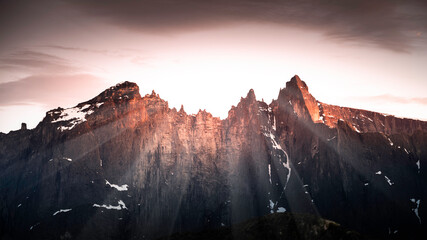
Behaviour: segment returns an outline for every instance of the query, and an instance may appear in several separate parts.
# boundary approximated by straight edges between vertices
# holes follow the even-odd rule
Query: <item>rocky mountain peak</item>
[[[308,88],[305,82],[301,80],[299,76],[297,75],[295,75],[295,76],[291,78],[291,80],[286,83],[286,88],[296,88],[300,90],[301,91],[307,91],[308,93]]]
[[[320,213],[327,218],[380,239],[389,238],[394,231],[396,239],[425,239],[424,232],[427,213],[424,207],[426,196],[427,122],[405,119],[357,109],[346,108],[317,102],[310,94],[306,84],[296,75],[280,91],[279,98],[268,105],[264,102],[257,101],[253,89],[229,113],[228,118],[222,120],[201,109],[197,114],[186,115],[182,105],[179,114],[154,92],[139,99],[138,85],[124,82],[106,90],[92,100],[81,103],[74,107],[52,109],[35,129],[13,131],[8,134],[0,134],[0,182],[7,183],[0,189],[0,239],[116,239],[120,235],[124,239],[156,239],[165,234],[227,227],[254,217],[283,212],[313,214]]]
[[[151,94],[150,97],[159,97],[159,94],[156,93],[154,89],[153,89]]]
[[[186,114],[186,112],[185,112],[183,104],[182,103],[179,111],[179,113],[184,114]]]
[[[232,107],[228,113],[228,119],[233,119],[237,116],[247,116],[255,114],[257,114],[258,110],[258,105],[259,105],[256,99],[255,93],[253,89],[250,89],[245,98],[241,97],[240,101],[235,108],[233,105]]]
[[[256,97],[253,89],[250,89],[245,98],[242,97],[238,105],[238,106],[242,104],[247,105],[251,105],[251,104],[256,102]]]
[[[89,116],[103,108],[107,105],[112,106],[133,100],[141,100],[138,84],[126,81],[109,88],[105,90],[95,97],[88,101],[80,103],[73,107],[64,109],[63,108],[59,108],[51,110],[46,113],[46,117],[43,121],[49,122],[55,125],[56,129],[63,131],[68,131],[85,122],[88,120]],[[116,108],[112,107],[110,108],[114,109]]]
[[[139,92],[139,88],[137,84],[132,82],[125,81],[107,89],[94,98],[87,102],[90,103],[97,102],[97,103],[109,101],[117,101],[129,99],[141,99],[141,96]]]
[[[320,117],[319,105],[317,101],[308,91],[308,87],[304,81],[300,79],[299,75],[295,75],[291,80],[286,83],[286,88],[282,89],[279,93],[279,100],[282,99],[282,102],[291,104],[294,112],[301,118],[306,119],[310,119],[314,122],[321,122],[323,121]]]
[[[237,108],[247,108],[247,107],[252,105],[257,102],[256,99],[256,97],[253,89],[250,89],[246,96],[247,97],[241,97],[240,101],[237,105]]]
[[[256,97],[253,89],[250,89],[246,97],[246,99],[253,101],[251,100],[256,100]]]
[[[285,91],[294,98],[304,99],[305,96],[306,98],[309,94],[311,97],[311,94],[309,93],[307,84],[302,80],[300,78],[298,75],[295,75],[295,76],[291,78],[291,80],[286,83],[286,88],[283,90],[287,90]]]

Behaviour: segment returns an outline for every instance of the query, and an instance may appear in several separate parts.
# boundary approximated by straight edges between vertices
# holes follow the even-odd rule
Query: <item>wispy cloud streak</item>
[[[414,98],[396,96],[388,94],[384,94],[384,95],[373,96],[361,97],[351,97],[351,99],[353,99],[357,101],[371,102],[380,103],[389,103],[408,104],[415,104],[426,105],[427,107],[427,97],[412,97]]]
[[[151,1],[129,1],[125,3],[106,0],[101,4],[97,1],[86,0],[84,1],[74,1],[70,3],[89,15],[98,17],[104,21],[110,22],[125,28],[140,31],[181,31],[219,26],[232,23],[245,22],[261,22],[295,26],[317,30],[324,33],[326,37],[340,41],[370,44],[395,51],[409,51],[413,46],[413,42],[421,39],[426,40],[422,34],[427,32],[427,3],[416,0],[407,1],[367,0],[334,1],[326,0],[312,1],[308,0],[280,1],[269,0],[265,1],[243,0],[227,1],[223,0],[211,1],[198,1],[194,0],[174,1],[161,0]]]

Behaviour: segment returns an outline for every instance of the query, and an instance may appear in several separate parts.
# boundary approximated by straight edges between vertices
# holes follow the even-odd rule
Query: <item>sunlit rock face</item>
[[[402,133],[411,135],[418,131],[426,131],[427,127],[427,122],[417,120],[397,118],[393,116],[364,110],[342,107],[320,103],[321,115],[323,117],[325,124],[331,127],[336,127],[339,120],[342,119],[352,128],[356,131],[361,132],[381,132],[389,135]]]
[[[307,120],[311,119],[314,122],[321,122],[319,111],[319,105],[315,98],[309,93],[308,88],[305,82],[303,81],[296,75],[290,81],[286,83],[286,87],[280,91],[278,99],[283,102],[283,104],[289,103],[291,106],[293,112],[301,119]]]
[[[124,82],[106,90],[94,98],[69,109],[60,108],[49,111],[38,126],[31,130],[24,129],[0,135],[0,238],[23,239],[150,239],[178,232],[193,231],[230,225],[255,217],[277,212],[302,212],[321,216],[368,235],[419,238],[425,237],[424,224],[427,179],[423,168],[427,162],[427,122],[397,118],[367,111],[333,106],[318,102],[309,92],[305,83],[295,75],[279,93],[278,99],[269,104],[257,101],[253,89],[230,111],[227,118],[222,121],[204,110],[189,116],[184,109],[170,109],[167,102],[154,92],[141,98],[137,84]]]

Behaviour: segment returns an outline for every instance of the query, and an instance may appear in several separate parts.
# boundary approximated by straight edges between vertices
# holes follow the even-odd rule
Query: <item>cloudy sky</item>
[[[0,132],[6,132],[19,128],[21,122],[27,122],[30,128],[35,127],[49,109],[59,107],[71,107],[94,96],[109,86],[126,80],[137,82],[143,95],[154,90],[173,107],[179,108],[182,103],[187,113],[194,113],[203,108],[224,119],[230,107],[236,104],[252,87],[258,99],[269,103],[292,76],[298,74],[308,85],[311,93],[322,102],[377,111],[400,116],[427,120],[427,1],[418,0],[401,1],[391,0],[317,0],[269,0],[265,1],[247,0],[148,0],[142,1],[42,0],[36,1],[0,0]]]

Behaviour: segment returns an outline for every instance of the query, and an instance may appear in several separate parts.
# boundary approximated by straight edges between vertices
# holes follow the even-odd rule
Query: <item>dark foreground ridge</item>
[[[332,221],[325,220],[316,216],[308,215],[285,213],[274,213],[238,224],[228,227],[223,227],[216,229],[207,230],[195,233],[182,233],[158,239],[161,240],[214,240],[220,239],[229,240],[261,240],[265,239],[272,240],[290,239],[309,240],[333,240],[337,239],[346,240],[354,240],[371,239],[361,235],[354,231],[349,230]]]
[[[155,93],[140,96],[138,87],[135,83],[124,82],[106,90],[94,98],[68,109],[58,108],[47,112],[43,120],[33,129],[22,128],[0,136],[0,239],[152,239],[176,233],[191,232],[227,227],[272,213],[304,213],[331,220],[367,236],[383,239],[425,239],[427,226],[427,176],[424,168],[427,164],[427,122],[401,118],[363,110],[333,106],[318,101],[308,92],[308,86],[296,75],[279,91],[278,98],[269,104],[257,100],[253,90],[235,106],[231,108],[226,119],[222,120],[203,110],[190,116],[182,109],[169,108],[168,103]]]

